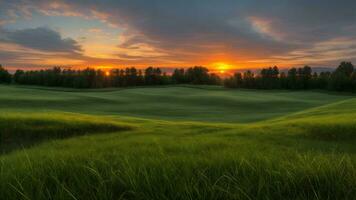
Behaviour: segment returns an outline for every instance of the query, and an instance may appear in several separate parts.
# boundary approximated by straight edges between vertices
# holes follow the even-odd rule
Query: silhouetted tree
[[[280,87],[284,89],[287,89],[288,87],[288,78],[285,72],[281,72],[279,77],[280,81]]]
[[[145,75],[144,77],[146,86],[147,85],[159,85],[163,83],[162,78],[162,72],[160,68],[158,68],[148,67],[145,71]]]
[[[243,78],[241,73],[240,72],[236,72],[233,77],[228,78],[224,80],[224,86],[230,88],[241,88],[245,87],[243,85]]]
[[[0,63],[0,83],[7,83],[7,84],[11,83],[12,79],[11,75],[5,68],[4,69]]]
[[[329,89],[339,91],[351,91],[353,90],[351,76],[354,70],[354,67],[351,62],[342,62],[338,67],[332,74],[331,78],[329,82]]]
[[[209,72],[207,68],[199,66],[192,67],[185,69],[175,69],[171,75],[164,72],[159,68],[149,67],[142,71],[132,67],[124,69],[113,69],[107,72],[90,68],[87,68],[82,70],[64,69],[57,67],[50,69],[26,71],[21,70],[17,70],[13,76],[0,65],[0,83],[9,83],[50,86],[63,87],[86,88],[121,87],[148,85],[187,84],[212,84],[217,85],[222,83],[221,78],[217,75]],[[242,73],[238,72],[223,81],[224,87],[235,88],[268,89],[289,89],[293,90],[302,89],[327,89],[339,91],[351,91],[356,92],[356,72],[351,62],[342,62],[333,73],[329,72],[313,73],[311,67],[307,66],[300,68],[290,68],[287,73],[279,70],[277,66],[273,67],[263,68],[257,76],[249,70]]]
[[[185,75],[185,71],[182,67],[181,69],[175,69],[172,75],[172,79],[173,83],[182,84],[187,83],[186,77]]]
[[[298,71],[298,80],[299,84],[298,85],[298,89],[309,89],[311,87],[312,71],[311,67],[307,66],[302,67],[304,68],[299,68]]]
[[[296,68],[292,68],[288,70],[288,75],[287,79],[288,81],[287,88],[290,89],[297,89],[298,85],[297,87],[297,70]]]
[[[21,79],[25,72],[22,70],[16,70],[16,71],[13,77],[15,83],[20,83],[21,81]]]
[[[204,67],[198,66],[194,66],[196,67],[189,68],[186,70],[185,75],[188,82],[188,83],[195,84],[204,84],[209,83],[209,78],[208,69]]]
[[[263,89],[278,89],[280,86],[279,79],[279,71],[278,67],[274,66],[276,67],[271,67],[262,69],[260,73],[259,80],[259,87]]]
[[[352,63],[350,62],[341,62],[341,63],[335,71],[334,73],[341,73],[348,77],[352,76],[351,75],[354,71],[354,67]]]
[[[243,73],[243,79],[242,86],[245,88],[256,88],[257,84],[256,82],[255,75],[252,71],[248,70],[247,71]]]

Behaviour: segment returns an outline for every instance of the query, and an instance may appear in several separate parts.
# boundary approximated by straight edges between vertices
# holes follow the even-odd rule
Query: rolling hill
[[[93,90],[53,89],[38,87],[28,87],[0,86],[0,134],[3,153],[0,157],[0,194],[5,199],[353,199],[356,194],[356,148],[354,144],[356,140],[356,99],[352,95],[311,91],[274,91],[230,90],[217,87],[189,86]]]

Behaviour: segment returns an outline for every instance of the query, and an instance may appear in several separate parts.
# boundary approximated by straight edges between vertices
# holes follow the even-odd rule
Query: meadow
[[[232,90],[214,86],[183,86],[150,87],[119,89],[89,89],[85,90],[37,87],[0,86],[0,199],[186,199],[354,199],[356,195],[356,103],[355,95],[316,91],[250,90]]]

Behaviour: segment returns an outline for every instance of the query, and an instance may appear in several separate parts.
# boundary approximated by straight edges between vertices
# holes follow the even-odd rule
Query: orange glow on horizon
[[[281,69],[286,69],[295,66],[302,65],[299,63],[293,64],[285,63],[261,62],[254,62],[234,61],[230,59],[220,59],[217,61],[204,61],[200,62],[198,61],[190,62],[179,64],[174,64],[170,63],[166,64],[162,63],[137,64],[119,63],[112,62],[112,63],[89,62],[84,64],[71,64],[70,61],[68,65],[53,64],[51,63],[47,66],[43,66],[32,65],[28,66],[6,65],[2,65],[6,68],[12,71],[19,69],[24,70],[36,70],[52,68],[52,66],[56,66],[68,69],[78,70],[81,69],[91,68],[104,71],[104,75],[108,71],[115,69],[124,69],[130,67],[134,67],[143,70],[150,66],[159,67],[164,69],[168,71],[173,70],[176,68],[187,68],[195,66],[202,66],[208,68],[210,72],[224,76],[233,74],[237,70],[244,70],[251,69],[249,70],[259,69],[271,66],[277,66]],[[66,59],[59,62],[57,63],[67,63]]]
[[[94,67],[96,69],[111,69],[116,67],[109,65],[99,65]]]
[[[217,72],[221,74],[225,74],[227,71],[232,70],[233,70],[234,67],[232,65],[225,62],[218,62],[211,64],[211,67],[210,67],[212,70]]]

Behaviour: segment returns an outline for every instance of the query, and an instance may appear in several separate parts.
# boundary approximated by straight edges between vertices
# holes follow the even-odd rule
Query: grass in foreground
[[[269,101],[278,101],[282,98],[289,99],[289,103],[278,105],[285,110],[284,114],[279,113],[273,118],[268,118],[270,110],[261,111],[257,113],[266,118],[261,121],[249,121],[249,123],[224,123],[225,118],[219,118],[220,122],[205,122],[214,111],[201,112],[200,107],[213,106],[207,102],[192,106],[195,115],[189,117],[201,118],[201,122],[134,118],[132,117],[114,116],[114,111],[106,116],[102,113],[91,117],[87,116],[89,121],[99,119],[104,123],[115,123],[135,128],[125,131],[120,130],[104,134],[85,135],[62,140],[52,140],[31,148],[13,152],[0,157],[0,194],[5,199],[353,199],[356,194],[356,162],[354,142],[356,142],[356,100],[350,97],[337,96],[324,94],[306,92],[303,99],[296,98],[303,93],[266,92]],[[252,91],[217,91],[208,95],[223,95],[225,99],[232,95],[237,102],[246,101],[263,102],[268,100],[256,100],[262,96]],[[147,90],[148,96],[157,91],[148,88],[124,92],[104,93],[101,97],[121,94],[121,99],[127,98],[127,102],[141,91]],[[297,112],[286,109],[293,106],[293,102],[303,102]],[[176,89],[165,88],[159,96],[168,95]],[[231,110],[239,114],[242,108],[228,104]],[[228,120],[245,120],[253,118],[235,117],[231,115]],[[189,89],[193,93],[199,93],[200,89]],[[172,100],[171,105],[182,104]],[[58,111],[63,109],[59,100]],[[50,109],[55,110],[53,105],[47,105]],[[11,108],[7,108],[7,113],[12,113]],[[117,108],[126,106],[117,104]],[[100,104],[103,108],[105,103]]]

